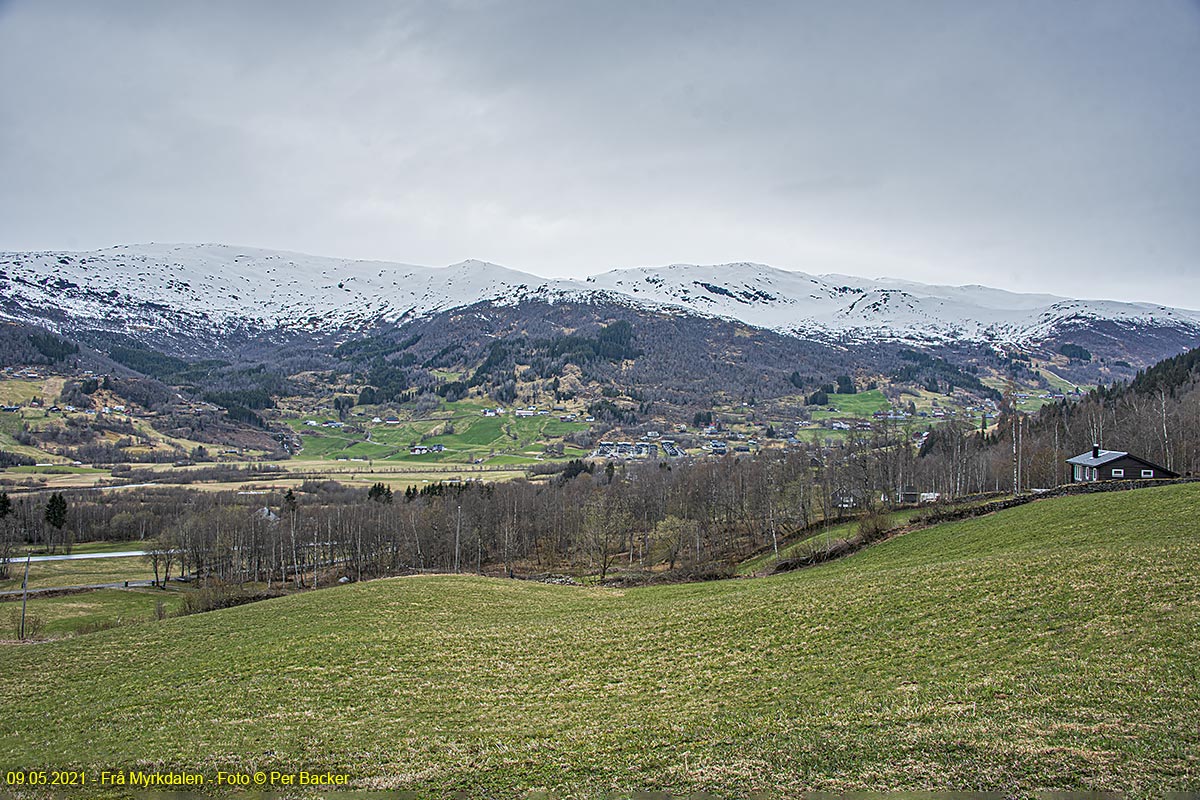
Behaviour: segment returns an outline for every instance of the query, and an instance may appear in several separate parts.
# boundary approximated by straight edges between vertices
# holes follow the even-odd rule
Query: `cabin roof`
[[[1093,457],[1091,451],[1066,460],[1070,464],[1091,467],[1098,467],[1126,458],[1150,468],[1152,468],[1168,477],[1178,477],[1178,473],[1141,457],[1122,451],[1101,450],[1098,457]]]
[[[1129,452],[1122,451],[1100,450],[1098,457],[1093,457],[1093,451],[1090,450],[1082,454],[1066,460],[1067,463],[1093,467],[1100,466],[1125,457],[1129,455]]]

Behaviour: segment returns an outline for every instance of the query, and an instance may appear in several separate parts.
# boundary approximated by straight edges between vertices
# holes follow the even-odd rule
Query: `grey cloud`
[[[1199,103],[1200,9],[1192,2],[837,3],[586,2],[272,3],[18,2],[0,8],[0,248],[87,248],[134,241],[224,241],[326,254],[439,264],[476,256],[545,274],[574,275],[634,264],[752,260],[816,272],[838,271],[1200,306]]]

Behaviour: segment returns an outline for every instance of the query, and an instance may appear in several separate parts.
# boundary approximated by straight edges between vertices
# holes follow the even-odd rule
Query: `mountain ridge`
[[[930,346],[961,341],[1016,347],[1040,342],[1079,325],[1110,323],[1133,328],[1170,330],[1185,338],[1200,337],[1200,312],[1150,303],[1076,299],[1047,294],[1018,293],[979,285],[929,285],[896,278],[869,279],[832,273],[812,274],[748,262],[711,265],[682,264],[615,269],[582,279],[545,278],[474,258],[440,268],[395,262],[332,258],[230,244],[160,244],[122,245],[95,251],[0,252],[0,288],[6,317],[62,329],[82,325],[132,333],[152,325],[204,330],[216,325],[236,329],[327,331],[363,330],[486,302],[505,306],[535,299],[547,302],[612,302],[660,311],[731,320],[788,335],[827,341],[901,341]]]

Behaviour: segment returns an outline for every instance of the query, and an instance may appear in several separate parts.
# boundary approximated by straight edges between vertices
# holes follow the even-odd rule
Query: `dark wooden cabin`
[[[1082,482],[1116,480],[1171,479],[1180,477],[1177,473],[1124,451],[1103,450],[1094,445],[1091,451],[1066,460],[1072,467],[1071,482]]]

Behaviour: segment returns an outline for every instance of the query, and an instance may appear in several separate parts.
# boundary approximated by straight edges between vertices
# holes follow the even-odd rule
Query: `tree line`
[[[45,499],[29,495],[12,500],[21,523],[10,526],[14,538],[53,548],[84,539],[136,540],[156,555],[154,565],[166,577],[186,574],[227,583],[261,582],[305,587],[331,576],[357,578],[418,571],[473,572],[510,575],[551,572],[594,573],[606,578],[614,569],[678,568],[732,561],[764,547],[776,546],[799,528],[846,513],[839,498],[850,496],[882,502],[878,487],[898,485],[915,467],[915,452],[897,431],[853,438],[840,445],[769,451],[758,456],[690,461],[565,466],[562,472],[501,483],[441,482],[394,491],[382,482],[368,489],[348,488],[328,480],[263,494],[214,493],[162,487],[67,495],[62,527],[52,530],[36,516]]]

